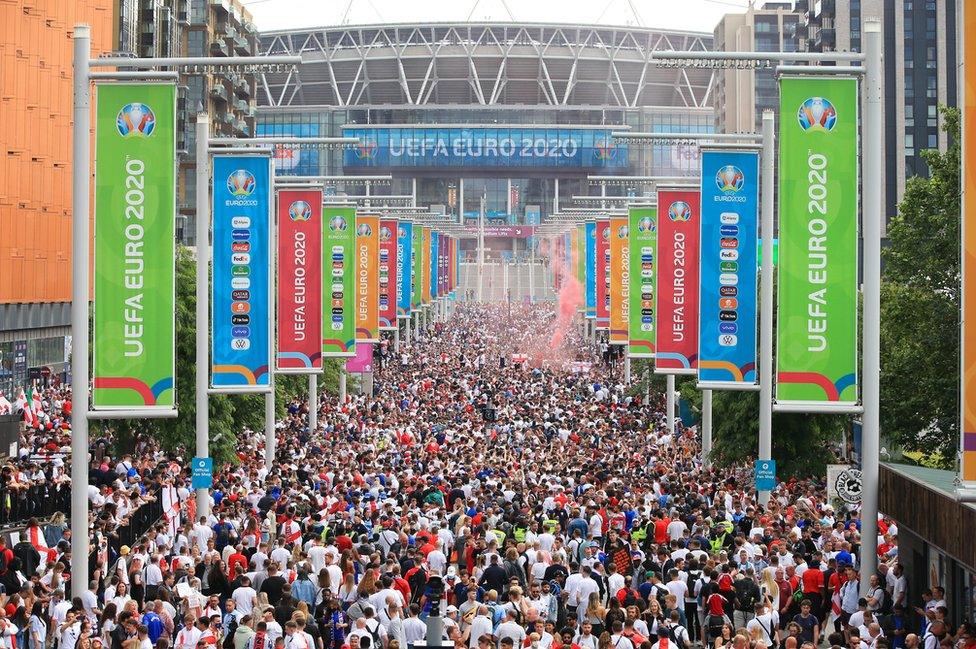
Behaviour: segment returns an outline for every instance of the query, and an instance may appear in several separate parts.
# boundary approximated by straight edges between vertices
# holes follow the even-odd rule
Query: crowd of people
[[[277,458],[267,472],[259,438],[242,435],[237,460],[216,471],[210,513],[196,512],[186,472],[143,439],[137,453],[113,458],[104,447],[88,495],[96,506],[92,581],[82,597],[70,598],[70,554],[64,525],[34,526],[25,535],[36,556],[0,546],[0,579],[5,591],[0,617],[0,649],[283,649],[409,649],[443,628],[439,642],[457,649],[726,649],[809,649],[825,645],[855,649],[975,649],[976,631],[969,625],[951,626],[942,589],[913,593],[899,561],[896,523],[880,520],[879,569],[868,592],[859,589],[857,512],[835,511],[826,500],[823,481],[796,479],[780,483],[765,506],[756,498],[750,466],[719,468],[702,463],[694,428],[668,431],[662,395],[623,383],[619,367],[612,373],[575,325],[554,313],[551,305],[459,305],[449,319],[425,328],[414,342],[388,346],[372,393],[322,399],[316,429],[308,430],[307,402],[296,397],[278,426]],[[118,524],[156,502],[163,516],[130,542],[119,545]]]

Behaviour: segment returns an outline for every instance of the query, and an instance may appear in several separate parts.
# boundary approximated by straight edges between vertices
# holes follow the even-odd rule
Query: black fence
[[[41,484],[33,484],[24,488],[11,488],[7,483],[0,483],[0,526],[8,526],[27,523],[30,518],[35,517],[42,520],[48,518],[57,512],[70,513],[70,499],[71,487],[70,483],[54,484],[45,482]]]

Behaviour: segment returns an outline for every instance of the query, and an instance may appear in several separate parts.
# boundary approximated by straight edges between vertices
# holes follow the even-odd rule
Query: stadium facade
[[[579,207],[574,195],[643,195],[650,186],[635,180],[600,185],[590,176],[683,176],[696,174],[699,152],[688,145],[628,146],[609,137],[613,130],[685,133],[713,131],[712,70],[684,70],[660,67],[649,59],[653,50],[711,50],[713,34],[645,28],[558,24],[434,23],[331,27],[261,33],[260,53],[302,55],[304,63],[293,73],[267,74],[259,81],[257,135],[358,136],[363,145],[343,151],[304,149],[280,152],[276,165],[280,175],[393,177],[389,182],[329,181],[325,192],[349,196],[370,193],[372,206],[411,205],[445,212],[472,224],[478,216],[482,195],[493,235],[485,241],[491,257],[525,252],[528,227],[567,207]]]

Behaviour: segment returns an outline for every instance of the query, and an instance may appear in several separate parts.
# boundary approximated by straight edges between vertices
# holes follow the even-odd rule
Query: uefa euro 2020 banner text
[[[100,83],[97,87],[95,158],[95,222],[93,364],[93,410],[172,410],[175,405],[175,235],[175,86],[171,84]],[[88,377],[75,377],[80,383]]]
[[[276,368],[279,373],[319,373],[322,369],[321,326],[322,322],[322,189],[283,189],[278,191],[277,204],[277,265],[278,271],[277,310],[278,318]]]
[[[213,253],[212,306],[212,386],[227,390],[253,391],[270,385],[271,351],[271,336],[269,314],[271,307],[270,284],[270,240],[271,158],[266,155],[214,155],[213,160]]]
[[[700,208],[700,190],[696,188],[662,188],[657,191],[659,215],[658,228],[658,257],[657,264],[658,276],[656,296],[657,314],[655,372],[669,374],[695,374],[697,367],[698,343]],[[727,262],[726,270],[733,270],[738,262]]]
[[[627,216],[610,217],[610,315],[609,344],[614,345],[626,345],[628,341],[628,318],[630,283],[630,272],[629,225]]]
[[[355,259],[356,277],[356,294],[355,299],[356,321],[356,342],[379,342],[379,321],[378,317],[379,305],[379,279],[378,274],[380,218],[375,215],[356,215],[356,255]]]
[[[704,388],[738,390],[756,389],[757,265],[759,155],[757,150],[706,149],[702,149],[700,258],[698,381]]]
[[[610,320],[609,306],[610,278],[610,226],[609,219],[602,219],[596,222],[596,256],[595,275],[596,297],[596,330],[609,330]]]
[[[585,318],[590,319],[596,319],[596,267],[597,263],[596,256],[596,235],[597,229],[595,221],[588,221],[584,226],[584,271],[585,303]]]
[[[433,300],[439,298],[440,280],[439,276],[440,268],[440,240],[439,233],[431,231],[430,256],[428,266],[430,272],[428,280],[431,299]]]
[[[356,350],[356,285],[355,281],[356,273],[355,251],[357,222],[354,206],[325,204],[323,208],[323,302],[332,306],[326,310],[327,317],[323,319],[323,356],[327,358],[347,358],[355,356]]]
[[[808,411],[828,410],[836,406],[853,404],[858,400],[857,367],[858,110],[857,80],[850,78],[783,77],[780,82],[779,232],[777,377],[776,398],[778,403],[789,402],[809,406]]]
[[[637,358],[654,358],[655,327],[657,320],[655,310],[657,240],[657,208],[653,206],[631,206],[629,212],[630,279],[629,336],[629,356]]]
[[[399,266],[399,255],[398,220],[394,218],[384,218],[380,221],[378,278],[379,284],[379,330],[395,330],[397,326],[397,294]]]
[[[397,318],[409,319],[411,311],[413,266],[415,253],[413,248],[414,232],[413,234],[414,224],[409,220],[400,220],[397,229],[397,259],[396,263],[398,284],[397,293]]]

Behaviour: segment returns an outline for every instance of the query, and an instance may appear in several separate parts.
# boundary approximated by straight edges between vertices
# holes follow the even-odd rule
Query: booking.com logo
[[[153,133],[155,125],[155,115],[150,107],[141,103],[134,102],[126,105],[120,110],[117,116],[117,127],[120,134],[124,137],[148,137]]]
[[[670,220],[674,222],[685,222],[690,220],[692,216],[692,211],[689,204],[683,201],[676,201],[670,205],[668,213]]]
[[[805,131],[821,131],[830,132],[834,127],[837,120],[837,114],[836,110],[830,101],[822,97],[811,97],[804,101],[798,110],[797,117],[801,128]]]
[[[718,170],[716,177],[716,184],[719,189],[724,192],[738,192],[743,188],[744,182],[744,175],[742,171],[733,165],[727,165]]]
[[[252,173],[244,169],[238,169],[229,175],[227,179],[227,190],[235,197],[250,196],[254,191],[256,187],[256,182]]]

